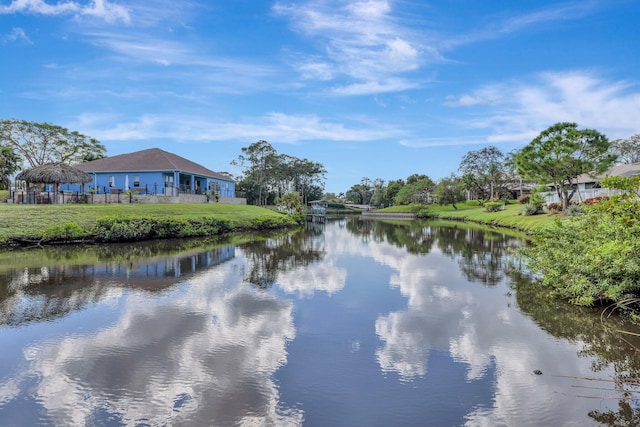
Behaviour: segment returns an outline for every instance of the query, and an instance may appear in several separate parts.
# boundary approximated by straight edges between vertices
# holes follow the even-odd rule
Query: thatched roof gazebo
[[[29,187],[31,183],[49,184],[53,184],[55,194],[58,194],[59,184],[82,184],[84,189],[84,184],[92,182],[93,178],[87,173],[73,166],[62,163],[52,163],[39,166],[20,172],[14,179],[27,182],[27,192],[29,192]]]

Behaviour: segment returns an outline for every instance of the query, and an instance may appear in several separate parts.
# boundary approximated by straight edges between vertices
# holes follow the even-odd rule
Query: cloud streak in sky
[[[108,23],[130,23],[130,18],[129,11],[123,6],[104,0],[93,0],[88,5],[84,5],[77,2],[69,1],[50,4],[43,0],[14,0],[7,6],[0,6],[0,14],[22,13],[40,15],[60,15],[89,16],[103,20]]]
[[[415,87],[416,83],[410,83],[397,76],[418,70],[425,61],[425,56],[431,56],[433,49],[423,49],[417,41],[414,32],[408,27],[402,25],[394,15],[391,2],[379,0],[369,0],[354,2],[312,2],[289,4],[277,3],[273,9],[278,15],[288,18],[293,29],[316,45],[317,52],[312,58],[300,60],[297,66],[304,78],[317,78],[321,80],[334,79],[333,94],[356,95],[394,91],[401,91]]]
[[[538,28],[542,25],[556,22],[580,19],[586,15],[593,13],[600,7],[597,1],[576,1],[558,4],[543,8],[530,12],[493,18],[490,22],[468,32],[451,36],[444,40],[439,44],[442,49],[447,51],[463,45],[467,45],[486,40],[501,38],[508,34]]]
[[[85,115],[77,125],[83,129],[90,129],[89,133],[102,140],[145,140],[151,138],[168,138],[182,141],[201,142],[239,140],[251,141],[260,139],[275,140],[284,143],[293,143],[312,140],[337,141],[368,141],[401,136],[405,134],[402,130],[381,125],[377,126],[365,123],[349,125],[333,121],[329,121],[313,115],[290,115],[282,113],[273,113],[260,117],[249,118],[244,121],[220,122],[186,116],[164,115],[145,115],[133,120],[118,122],[117,117]],[[106,128],[105,123],[116,124]]]
[[[16,42],[21,40],[29,44],[33,44],[22,28],[13,28],[9,34],[4,35],[0,36],[0,40],[3,44],[8,43]]]

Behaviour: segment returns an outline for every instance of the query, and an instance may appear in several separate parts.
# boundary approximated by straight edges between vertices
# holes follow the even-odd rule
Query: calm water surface
[[[244,243],[217,241],[180,241],[23,251],[0,254],[0,426],[166,426],[533,426],[636,425],[640,421],[639,342],[637,328],[616,317],[601,322],[600,311],[582,310],[543,297],[519,273],[505,267],[509,251],[524,242],[494,231],[416,222],[388,223],[349,218]]]

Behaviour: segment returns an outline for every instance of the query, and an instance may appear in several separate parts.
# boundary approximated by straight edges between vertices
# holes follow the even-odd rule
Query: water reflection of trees
[[[163,290],[185,280],[200,271],[235,257],[235,247],[231,245],[176,253],[185,242],[173,241],[173,254],[170,250],[171,241],[134,245],[111,245],[90,247],[93,252],[91,259],[101,258],[100,262],[80,264],[76,262],[87,257],[82,255],[83,248],[65,249],[56,254],[54,250],[38,253],[28,252],[42,263],[39,267],[17,267],[4,270],[0,273],[0,324],[19,325],[34,321],[49,320],[62,317],[103,299],[114,286],[142,289],[151,292]]]
[[[435,241],[435,237],[431,228],[422,221],[392,221],[369,220],[358,218],[348,218],[346,224],[349,231],[353,234],[361,237],[363,241],[386,242],[400,248],[405,248],[410,254],[428,254],[431,250]]]
[[[306,229],[297,231],[283,235],[275,236],[265,240],[258,240],[238,245],[244,252],[248,262],[248,270],[243,277],[245,281],[263,289],[267,289],[277,282],[278,274],[301,267],[305,267],[322,259],[325,254],[323,231],[322,225],[317,224],[308,224]]]
[[[457,226],[437,227],[436,232],[438,247],[443,253],[453,257],[458,255],[460,268],[469,281],[481,283],[488,286],[494,286],[505,278],[505,262],[511,250],[521,245],[521,239],[501,233],[489,228],[479,229],[455,225]]]
[[[461,270],[470,281],[482,283],[489,286],[494,286],[505,278],[505,262],[507,257],[512,249],[521,245],[521,238],[504,234],[490,228],[479,228],[474,225],[451,223],[444,226],[440,224],[434,225],[427,221],[394,221],[364,220],[357,218],[350,218],[347,222],[347,229],[352,233],[361,237],[365,242],[371,240],[378,242],[385,241],[398,247],[406,248],[410,254],[428,254],[435,243],[441,252],[452,257],[457,257]]]
[[[595,398],[603,397],[604,389],[612,390],[635,390],[624,394],[625,399],[620,399],[617,412],[593,410],[589,413],[589,417],[604,425],[615,426],[640,426],[640,408],[637,403],[640,376],[640,358],[637,354],[640,350],[640,328],[624,317],[616,315],[603,319],[601,317],[601,309],[594,309],[575,307],[550,297],[528,281],[516,281],[517,301],[521,310],[528,315],[542,328],[554,336],[583,344],[583,348],[578,354],[584,357],[593,358],[592,370],[596,373],[601,372],[608,368],[613,368],[614,374],[613,383],[591,381],[586,393]]]

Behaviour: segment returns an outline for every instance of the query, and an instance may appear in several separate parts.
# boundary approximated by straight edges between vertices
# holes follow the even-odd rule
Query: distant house
[[[616,191],[600,187],[600,181],[607,176],[614,176],[631,177],[640,174],[640,163],[625,164],[615,165],[603,173],[595,176],[588,174],[583,174],[578,177],[573,185],[576,190],[572,200],[580,202],[592,197],[605,196],[609,196],[616,193]],[[557,194],[553,185],[549,185],[550,192],[543,194],[547,203],[555,202],[559,202]]]
[[[80,164],[76,167],[87,173],[93,178],[92,182],[86,185],[89,191],[100,193],[116,193],[131,190],[143,194],[152,194],[175,195],[182,193],[193,194],[208,194],[231,198],[235,197],[235,182],[227,176],[210,170],[196,163],[174,154],[157,148],[153,148],[126,154],[117,155]],[[80,192],[80,186],[68,184],[60,187],[62,191]]]

